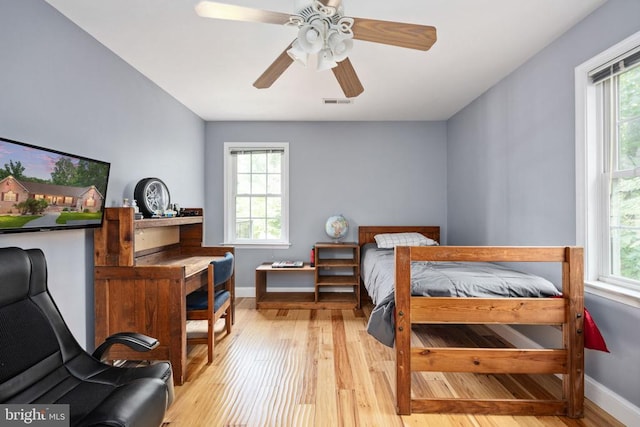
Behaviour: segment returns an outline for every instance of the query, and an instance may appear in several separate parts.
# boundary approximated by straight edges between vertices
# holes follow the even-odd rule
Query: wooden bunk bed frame
[[[395,284],[396,410],[401,415],[416,413],[456,413],[485,414],[582,417],[584,408],[584,339],[583,250],[577,247],[495,247],[431,246],[427,247],[397,247],[395,253]],[[427,297],[411,296],[411,261],[535,262],[557,262],[562,264],[562,298],[477,298]],[[558,399],[527,399],[413,398],[411,394],[411,374],[418,371],[443,372],[462,372],[482,374],[562,374],[562,396]],[[559,326],[562,331],[562,348],[525,349],[503,348],[487,348],[411,347],[412,324],[463,324],[548,325]],[[426,226],[360,226],[359,231],[359,246],[375,241],[374,236],[381,233],[418,232],[436,241],[440,241],[440,227]]]

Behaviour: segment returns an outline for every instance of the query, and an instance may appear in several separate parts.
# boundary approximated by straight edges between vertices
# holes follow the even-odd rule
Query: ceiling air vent
[[[353,100],[352,99],[344,98],[339,99],[335,98],[323,98],[323,104],[335,105],[348,104],[353,104]]]

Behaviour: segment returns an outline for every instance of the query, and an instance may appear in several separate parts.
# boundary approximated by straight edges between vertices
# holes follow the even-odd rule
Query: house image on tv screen
[[[43,213],[68,211],[85,212],[99,212],[103,207],[104,197],[94,185],[82,187],[70,186],[19,180],[10,175],[0,181],[0,214],[20,213],[20,203],[30,200],[43,200],[47,203]]]

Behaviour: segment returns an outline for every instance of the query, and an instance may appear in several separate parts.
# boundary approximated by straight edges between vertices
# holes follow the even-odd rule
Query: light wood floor
[[[622,426],[617,421],[590,402],[586,402],[585,418],[577,420],[560,417],[526,417],[422,414],[401,417],[395,414],[393,395],[394,373],[393,350],[381,345],[366,333],[366,310],[256,310],[253,297],[237,300],[236,321],[230,336],[221,331],[215,350],[215,361],[210,365],[206,364],[206,346],[195,346],[190,350],[187,380],[183,386],[176,387],[176,398],[165,419],[166,427],[221,426],[322,426],[461,426],[595,426]],[[507,392],[522,396],[525,392],[512,377],[497,378],[488,375],[436,374],[416,375],[413,388],[421,395],[464,396],[470,393],[478,396],[495,397]],[[441,328],[419,331],[415,339],[431,342],[457,340],[496,341],[488,329],[481,326],[471,328],[454,327],[446,332]],[[559,393],[560,384],[554,376],[526,377],[527,387],[537,396]]]

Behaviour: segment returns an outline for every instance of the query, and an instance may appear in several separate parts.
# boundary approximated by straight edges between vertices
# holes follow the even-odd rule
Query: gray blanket
[[[520,272],[498,264],[479,262],[427,262],[412,262],[411,268],[412,286],[411,295],[441,297],[483,297],[487,298],[506,297],[549,297],[561,294],[553,284],[544,278]],[[361,269],[361,275],[365,286],[375,306],[368,321],[368,332],[385,345],[392,347],[395,339],[394,326],[394,267],[395,259],[393,250],[377,248],[375,244],[368,244],[363,247]]]

